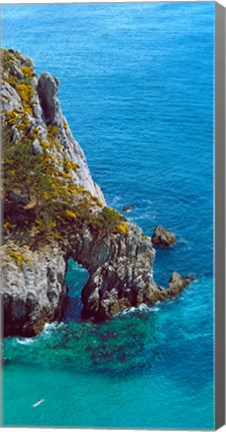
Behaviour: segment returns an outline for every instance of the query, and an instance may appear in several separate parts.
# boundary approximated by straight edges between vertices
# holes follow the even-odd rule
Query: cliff
[[[35,74],[33,62],[16,50],[1,50],[1,74],[2,78],[1,93],[3,160],[4,239],[1,252],[2,272],[1,290],[3,298],[5,335],[24,335],[31,336],[40,332],[46,322],[50,322],[63,316],[67,292],[65,277],[68,259],[72,258],[88,270],[90,277],[82,292],[83,316],[98,319],[105,319],[126,308],[144,303],[149,305],[176,296],[191,280],[176,273],[171,276],[167,289],[157,286],[153,279],[153,265],[155,253],[150,239],[143,234],[141,229],[131,223],[119,213],[107,206],[100,188],[92,179],[83,151],[73,137],[68,124],[62,113],[57,95],[59,81],[48,73],[44,73],[39,77]]]

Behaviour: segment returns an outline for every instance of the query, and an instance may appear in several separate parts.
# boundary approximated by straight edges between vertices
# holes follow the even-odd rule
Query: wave
[[[157,217],[157,212],[152,210],[153,211],[146,211],[142,212],[142,214],[128,218],[134,221],[145,220],[147,218],[153,220],[155,220]]]
[[[53,323],[46,323],[40,335],[48,336],[52,335],[52,333],[61,328],[65,327],[65,323],[63,322],[54,321]]]
[[[26,346],[31,345],[37,343],[40,337],[48,337],[52,335],[56,330],[65,326],[65,323],[63,322],[57,322],[57,321],[50,324],[49,323],[45,324],[45,325],[42,331],[39,335],[32,337],[14,337],[11,339],[11,343],[14,347],[19,344],[19,345],[23,345]]]
[[[108,197],[108,194],[106,194],[106,199],[108,204],[113,207],[117,207],[118,205],[122,206],[124,201],[123,197],[121,196],[116,195],[112,198],[113,197]]]
[[[20,344],[23,345],[28,345],[32,344],[36,341],[35,338],[17,338],[16,337],[15,342]]]
[[[184,238],[180,236],[177,236],[177,244],[180,245],[185,246],[187,250],[191,250],[193,247],[193,245],[191,241]]]
[[[137,307],[134,307],[128,308],[122,311],[115,315],[118,316],[122,315],[122,316],[130,314],[130,315],[136,313],[140,311],[145,312],[150,312],[152,313],[157,312],[161,309],[157,306],[149,306],[143,303]]]
[[[142,198],[139,200],[143,203],[153,206],[154,202],[153,204],[153,201],[147,198]]]

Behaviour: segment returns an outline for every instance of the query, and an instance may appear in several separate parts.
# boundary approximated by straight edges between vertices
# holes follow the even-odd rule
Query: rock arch
[[[118,312],[130,307],[136,307],[143,303],[149,305],[153,305],[158,301],[162,301],[176,296],[189,284],[191,278],[182,276],[175,272],[171,275],[168,286],[166,289],[157,285],[153,279],[153,264],[155,256],[155,251],[152,246],[151,239],[143,235],[142,230],[129,222],[129,228],[128,235],[118,234],[110,235],[100,239],[91,234],[90,230],[86,229],[81,239],[77,236],[69,242],[66,258],[71,257],[80,264],[88,271],[90,276],[82,291],[83,313],[84,317],[91,317],[100,320],[109,318]]]
[[[65,309],[65,304],[67,297],[67,289],[65,279],[67,263],[70,258],[82,265],[89,273],[89,278],[82,291],[83,316],[87,318],[93,318],[97,320],[104,320],[129,307],[136,307],[143,303],[153,305],[158,301],[163,301],[175,297],[189,284],[191,278],[182,276],[174,272],[171,277],[167,288],[160,287],[153,280],[153,265],[155,254],[150,238],[144,236],[141,229],[129,222],[129,230],[127,235],[119,233],[99,238],[97,234],[93,235],[87,227],[81,235],[77,234],[66,240],[64,245],[46,246],[41,250],[32,252],[22,247],[17,250],[15,246],[14,259],[11,252],[7,255],[7,245],[2,252],[2,287],[4,314],[4,327],[5,335],[12,335],[33,336],[39,333],[47,322],[61,319]],[[15,258],[18,254],[23,257],[23,263]]]

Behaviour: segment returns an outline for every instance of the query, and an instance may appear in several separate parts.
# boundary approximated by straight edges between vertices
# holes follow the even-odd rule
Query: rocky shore
[[[2,275],[1,292],[3,300],[4,318],[4,335],[33,336],[41,331],[45,323],[62,318],[67,297],[67,291],[65,280],[68,259],[72,258],[88,270],[90,276],[82,292],[83,316],[101,320],[106,319],[127,308],[145,303],[149,305],[175,297],[188,285],[191,279],[174,272],[166,288],[158,286],[153,279],[153,266],[155,254],[151,239],[143,234],[142,230],[116,211],[107,207],[102,191],[92,178],[83,151],[72,135],[68,123],[62,113],[57,95],[59,85],[59,81],[46,72],[39,77],[35,74],[33,62],[14,49],[1,51],[2,63],[1,107],[2,111],[4,172],[3,190],[4,206],[4,243],[1,249]]]

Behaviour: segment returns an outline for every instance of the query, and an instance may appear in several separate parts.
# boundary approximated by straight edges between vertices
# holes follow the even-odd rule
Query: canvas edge
[[[225,124],[225,77],[226,69],[225,64],[226,56],[225,51],[226,45],[225,38],[226,18],[225,7],[215,1],[215,186],[215,281],[215,375],[215,429],[218,429],[225,424],[225,214],[225,139],[226,135]]]

